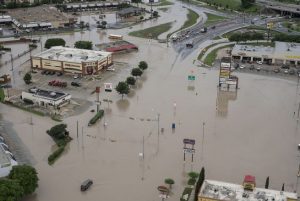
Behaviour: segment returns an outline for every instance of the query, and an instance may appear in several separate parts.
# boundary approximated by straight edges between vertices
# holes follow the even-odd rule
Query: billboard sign
[[[184,153],[190,153],[194,154],[195,153],[195,149],[189,148],[184,148],[183,151],[184,149]]]
[[[112,83],[104,83],[104,88],[106,92],[112,92],[113,86],[112,88]]]
[[[193,139],[183,139],[183,143],[186,144],[196,145],[195,144],[195,140]]]

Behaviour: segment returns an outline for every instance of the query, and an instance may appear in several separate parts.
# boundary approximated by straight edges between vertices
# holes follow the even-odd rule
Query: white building
[[[31,100],[33,103],[43,107],[53,106],[54,107],[60,107],[66,104],[70,103],[71,95],[63,92],[52,91],[35,88],[31,88],[28,92],[24,91],[22,93],[22,100]]]
[[[255,188],[255,186],[253,190],[245,190],[244,186],[236,184],[229,183],[211,180],[205,180],[201,188],[200,192],[198,196],[198,201],[297,201],[297,194],[289,192],[272,190],[270,189],[259,188]]]
[[[100,51],[86,50],[82,49],[70,48],[60,46],[56,46],[49,49],[36,55],[31,57],[31,64],[32,68],[43,70],[59,71],[61,72],[73,74],[88,75],[97,73],[101,70],[113,64],[112,57],[112,53],[108,52]]]
[[[19,165],[18,164],[12,157],[8,151],[4,151],[6,150],[0,144],[0,178],[8,176],[13,166]]]
[[[237,44],[233,47],[232,52],[232,58],[235,59],[243,60],[248,61],[262,61],[266,63],[275,64],[283,64],[300,65],[300,43],[275,42],[275,47],[271,47],[247,45],[241,45]]]

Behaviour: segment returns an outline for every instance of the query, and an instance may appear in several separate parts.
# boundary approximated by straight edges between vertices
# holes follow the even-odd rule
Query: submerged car
[[[88,179],[84,181],[81,185],[81,188],[80,186],[81,191],[84,191],[88,190],[93,183],[94,182],[90,179]]]

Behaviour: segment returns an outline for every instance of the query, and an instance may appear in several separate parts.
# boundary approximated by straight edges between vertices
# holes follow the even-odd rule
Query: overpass
[[[257,3],[260,5],[264,6],[265,8],[273,10],[280,13],[282,15],[288,15],[296,17],[300,17],[300,5],[292,4],[282,3],[274,1],[264,0],[257,0]]]

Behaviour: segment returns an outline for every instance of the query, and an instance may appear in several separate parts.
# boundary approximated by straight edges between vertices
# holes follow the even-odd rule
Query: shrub
[[[90,126],[94,124],[100,119],[102,118],[104,114],[104,110],[99,110],[99,112],[97,112],[95,116],[90,120],[88,125]]]
[[[191,177],[188,181],[188,185],[194,185],[196,183],[196,179],[192,178]]]
[[[53,39],[48,39],[45,44],[45,48],[49,49],[50,48],[54,46],[65,46],[66,43],[64,39],[60,38],[51,38]]]
[[[57,158],[61,155],[64,150],[64,146],[60,146],[57,150],[52,153],[48,158],[48,164],[50,164],[50,165],[54,163]]]

